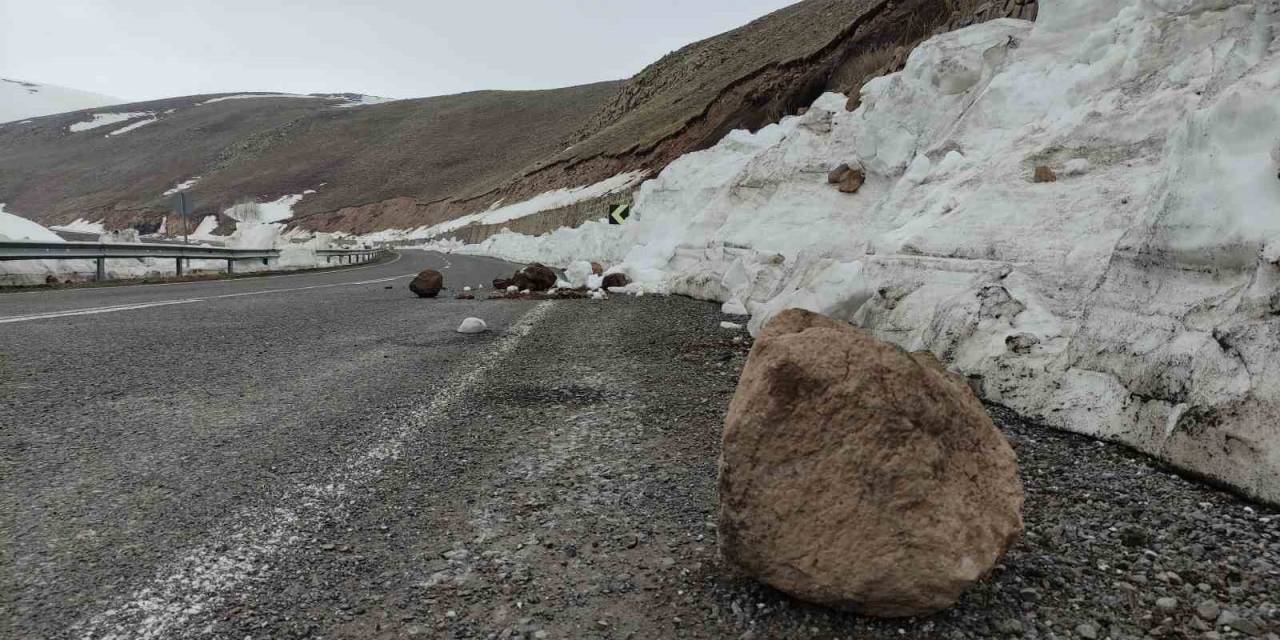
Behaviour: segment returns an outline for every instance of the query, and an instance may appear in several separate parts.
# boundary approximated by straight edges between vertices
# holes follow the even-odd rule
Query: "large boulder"
[[[553,270],[539,263],[531,263],[514,274],[511,282],[521,290],[527,290],[537,292],[546,291],[554,287],[558,278]]]
[[[419,273],[410,284],[409,287],[412,292],[422,298],[435,298],[444,287],[443,275],[439,272],[430,268]]]
[[[873,616],[894,617],[930,614],[954,604],[964,591],[991,570],[1022,531],[1023,494],[1013,450],[961,378],[946,371],[932,354],[910,354],[846,323],[793,308],[774,317],[755,342],[726,420],[720,469],[720,548],[723,559],[756,579],[803,600]]]

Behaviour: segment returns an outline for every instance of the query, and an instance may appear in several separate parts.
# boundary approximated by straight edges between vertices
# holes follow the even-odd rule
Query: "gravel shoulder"
[[[1119,447],[1029,424],[995,406],[992,413],[1017,450],[1027,491],[1027,533],[993,574],[953,609],[923,620],[875,621],[809,607],[732,574],[716,559],[715,482],[721,422],[750,346],[740,333],[722,330],[716,306],[678,298],[616,298],[543,303],[526,337],[476,364],[483,369],[446,405],[425,396],[383,414],[388,423],[418,420],[399,458],[334,514],[298,531],[297,547],[225,603],[192,618],[188,627],[217,638],[616,638],[1113,637],[1273,637],[1280,626],[1280,514],[1171,473],[1150,460]],[[529,304],[509,301],[480,303],[480,314]]]

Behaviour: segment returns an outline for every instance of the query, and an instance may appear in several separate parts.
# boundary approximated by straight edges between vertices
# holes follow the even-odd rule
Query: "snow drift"
[[[843,96],[825,95],[807,113],[754,133],[734,132],[710,150],[685,156],[639,189],[634,220],[622,227],[591,224],[534,238],[507,233],[462,251],[559,264],[585,259],[618,264],[643,289],[725,301],[727,311],[750,311],[753,334],[780,309],[797,306],[852,320],[909,349],[930,349],[966,375],[987,398],[1064,428],[1125,443],[1274,503],[1280,500],[1280,227],[1280,60],[1275,39],[1280,0],[1044,0],[1037,24],[1004,19],[936,37],[914,51],[904,71],[872,81],[862,91],[860,108],[848,113]],[[840,163],[861,164],[868,178],[858,194],[842,194],[826,182],[826,173]],[[1055,182],[1032,181],[1037,166],[1050,167],[1060,178]]]

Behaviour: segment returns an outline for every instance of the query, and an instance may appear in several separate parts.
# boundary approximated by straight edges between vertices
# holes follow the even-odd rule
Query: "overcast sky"
[[[234,91],[351,92],[399,98],[448,94],[477,89],[526,89],[558,87],[628,77],[665,54],[692,42],[739,26],[796,0],[178,0],[0,0],[0,76],[58,85],[134,100]]]

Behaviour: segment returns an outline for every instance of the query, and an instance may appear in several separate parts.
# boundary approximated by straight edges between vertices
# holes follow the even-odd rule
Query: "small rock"
[[[1020,620],[1010,618],[1003,620],[997,624],[997,630],[1008,635],[1021,635],[1023,631],[1023,626]]]
[[[1223,610],[1218,618],[1217,623],[1218,627],[1226,627],[1247,635],[1254,636],[1262,635],[1262,630],[1256,623],[1229,610]]]
[[[1164,611],[1173,611],[1177,609],[1178,603],[1177,599],[1172,597],[1162,597],[1156,600],[1156,607]]]
[[[467,334],[479,334],[488,331],[487,324],[482,319],[476,318],[466,318],[461,324],[457,330],[458,333]]]
[[[1056,182],[1058,178],[1055,172],[1049,167],[1045,165],[1042,165],[1035,167],[1033,179],[1034,183],[1049,183]]]
[[[1077,625],[1074,630],[1076,635],[1087,640],[1096,640],[1098,637],[1097,629],[1092,624],[1084,623],[1083,624]]]
[[[1213,600],[1206,600],[1195,606],[1196,614],[1202,619],[1208,621],[1216,621],[1221,613],[1221,609],[1218,603]]]
[[[829,184],[839,184],[844,179],[845,175],[851,171],[851,168],[848,163],[842,163],[828,173],[827,180]]]
[[[720,327],[723,329],[735,331],[743,329],[743,325],[736,323],[725,321],[720,323]]]
[[[844,175],[839,184],[838,189],[841,193],[852,194],[857,193],[865,183],[865,174],[862,170],[851,169]]]

